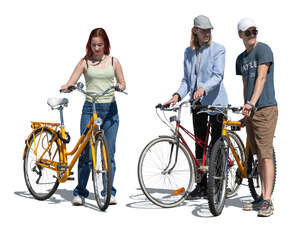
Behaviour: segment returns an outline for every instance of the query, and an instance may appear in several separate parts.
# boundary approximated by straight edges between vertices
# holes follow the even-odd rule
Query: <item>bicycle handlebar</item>
[[[117,86],[112,86],[107,89],[101,94],[93,93],[89,93],[83,90],[84,84],[80,82],[78,82],[76,86],[69,86],[67,90],[66,91],[60,90],[60,92],[67,93],[69,93],[76,89],[84,94],[93,98],[94,99],[101,97],[107,94],[110,90],[114,89],[114,90],[125,94],[129,94],[128,93],[122,90]]]
[[[187,104],[190,104],[192,109],[200,109],[202,110],[197,113],[206,113],[204,112],[211,113],[218,113],[223,114],[226,118],[228,117],[227,110],[231,110],[234,113],[240,113],[242,109],[242,107],[234,107],[230,105],[225,106],[221,106],[203,105],[195,104],[201,101],[201,99],[199,99],[195,100],[185,101],[174,107],[170,108],[170,104],[166,105],[158,104],[155,106],[157,115],[162,122],[170,128],[173,133],[177,133],[175,128],[170,122],[174,121],[179,122],[180,122],[181,116],[181,107]],[[177,113],[177,116],[172,116],[169,121],[166,117],[165,112],[166,111],[172,111]],[[164,119],[162,118],[158,112],[158,108],[159,109],[161,110],[163,115],[164,115]]]
[[[158,108],[163,111],[173,111],[175,112],[179,110],[182,106],[186,104],[190,104],[192,109],[195,110],[199,109],[200,110],[206,110],[210,112],[220,112],[220,110],[230,110],[234,113],[240,113],[240,112],[242,109],[242,107],[234,107],[230,105],[225,106],[203,105],[198,105],[196,104],[202,100],[200,99],[196,99],[198,100],[192,100],[183,102],[177,106],[172,108],[168,108],[170,107],[169,103],[168,105],[157,104],[155,108],[157,109]]]
[[[198,106],[194,106],[193,109],[206,109],[206,110],[214,112],[215,111],[226,110],[230,110],[235,113],[239,113],[242,109],[242,107],[234,107],[230,105],[225,106],[221,106],[205,105],[196,105]]]

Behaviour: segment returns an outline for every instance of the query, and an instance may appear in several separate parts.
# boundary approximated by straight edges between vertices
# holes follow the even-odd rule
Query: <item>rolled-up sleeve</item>
[[[184,75],[182,79],[181,84],[177,92],[180,96],[181,99],[183,99],[187,94],[190,90],[190,82],[188,76],[189,75],[188,68],[189,63],[188,58],[188,51],[186,50],[184,54]]]
[[[214,63],[212,67],[212,76],[206,82],[201,84],[202,86],[200,87],[204,88],[206,94],[207,94],[220,84],[223,79],[224,74],[225,62],[225,48],[222,46],[215,52],[213,60]]]

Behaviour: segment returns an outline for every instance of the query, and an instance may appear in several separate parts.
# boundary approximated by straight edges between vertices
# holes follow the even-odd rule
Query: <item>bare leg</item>
[[[273,159],[263,159],[263,184],[264,188],[263,197],[265,200],[271,200],[274,177],[274,174]]]
[[[261,185],[261,194],[264,198],[265,190],[265,185],[264,176],[263,161],[259,156],[258,159],[258,172],[260,177]]]

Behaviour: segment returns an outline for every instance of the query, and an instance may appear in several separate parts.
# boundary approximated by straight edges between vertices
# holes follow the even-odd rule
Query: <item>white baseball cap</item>
[[[244,18],[240,20],[237,26],[238,31],[246,31],[248,28],[253,27],[257,27],[253,19],[249,18]]]

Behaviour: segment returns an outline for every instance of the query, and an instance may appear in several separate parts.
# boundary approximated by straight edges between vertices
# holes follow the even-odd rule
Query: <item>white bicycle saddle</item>
[[[52,111],[53,109],[57,109],[61,106],[66,107],[68,106],[68,102],[69,102],[67,98],[50,98],[47,100],[47,104],[51,107]]]

